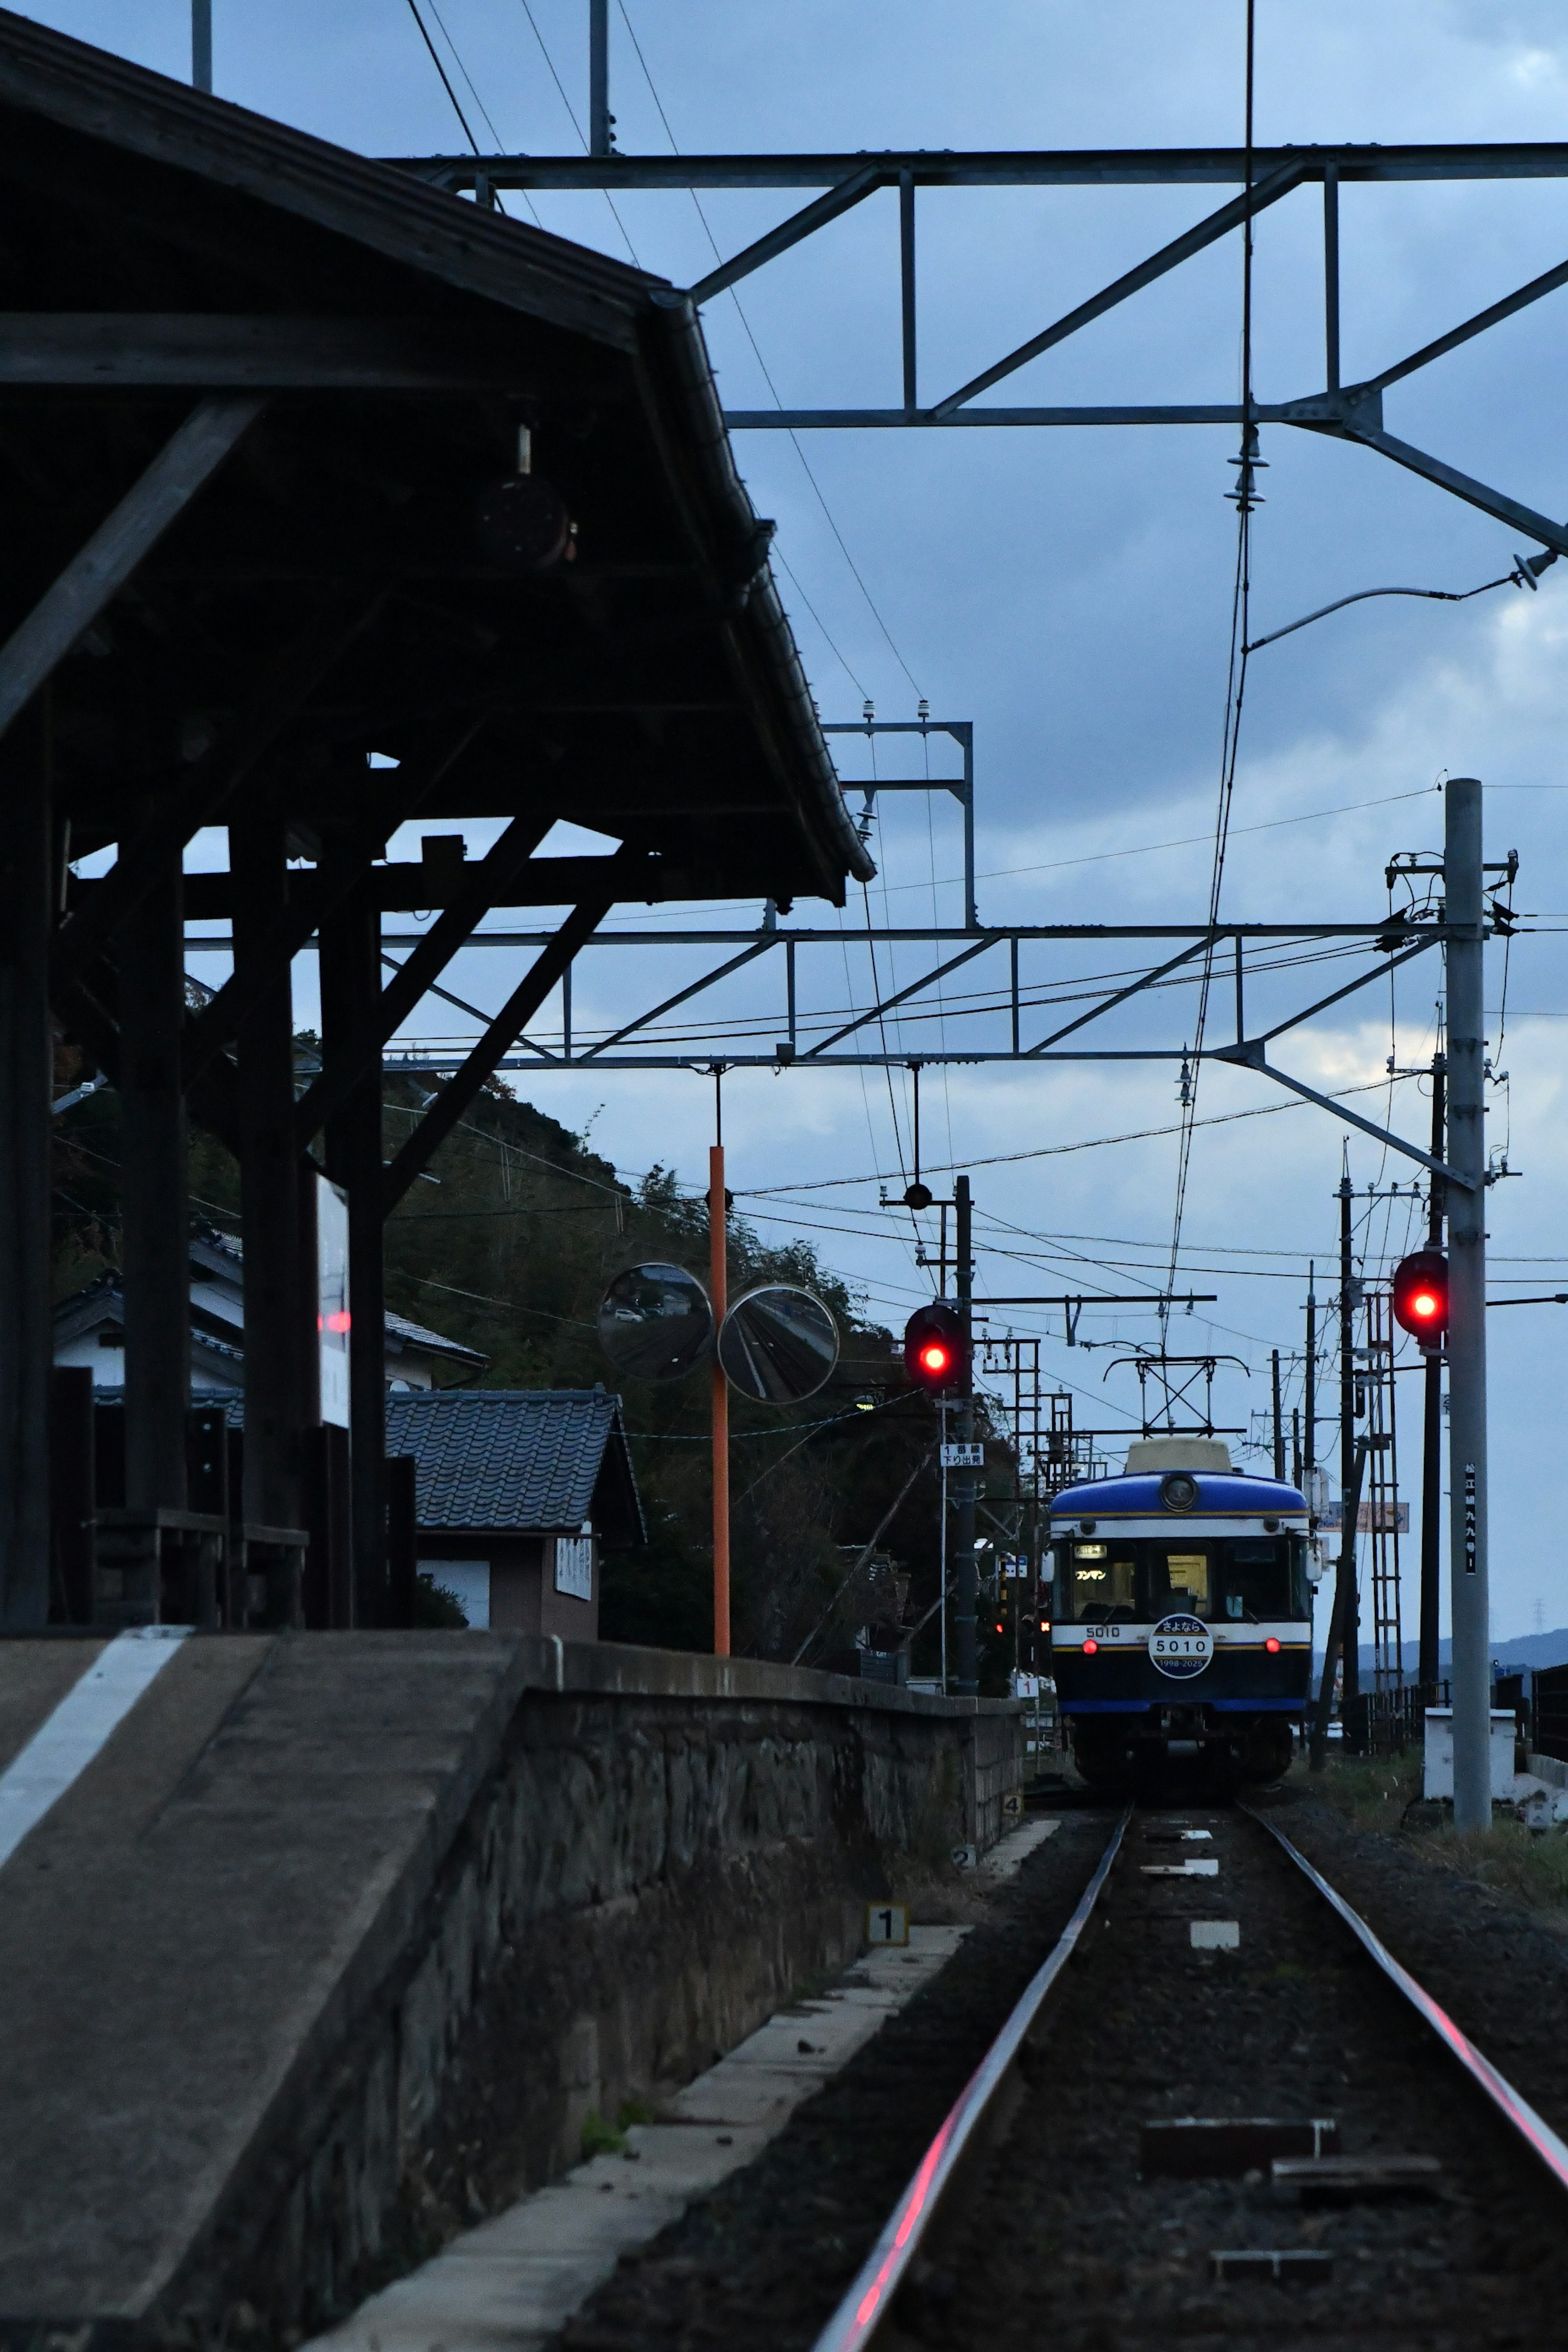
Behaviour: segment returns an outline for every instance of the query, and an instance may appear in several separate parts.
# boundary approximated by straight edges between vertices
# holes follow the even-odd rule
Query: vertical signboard
[[[316,1180],[316,1206],[321,1422],[346,1429],[350,1426],[349,1344],[350,1327],[348,1198],[344,1190],[320,1174]]]

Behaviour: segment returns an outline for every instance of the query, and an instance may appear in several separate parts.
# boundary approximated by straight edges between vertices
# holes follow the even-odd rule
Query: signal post
[[[1449,778],[1445,790],[1445,922],[1447,929],[1447,1162],[1456,1180],[1447,1188],[1449,1264],[1448,1330],[1454,1822],[1460,1832],[1488,1827],[1491,1822],[1489,1645],[1488,1552],[1484,1073],[1482,786],[1477,778]]]

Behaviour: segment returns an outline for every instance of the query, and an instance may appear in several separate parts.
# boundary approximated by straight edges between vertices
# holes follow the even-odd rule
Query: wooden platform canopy
[[[770,534],[735,471],[695,310],[654,278],[0,11],[0,1624],[38,1624],[47,1612],[48,1155],[53,1035],[76,1038],[123,1096],[128,1496],[150,1512],[183,1508],[186,1116],[221,1134],[241,1160],[247,1298],[246,1517],[295,1528],[307,1513],[314,1308],[313,1165],[348,1191],[353,1303],[353,1578],[332,1607],[335,1622],[375,1622],[384,1579],[380,1317],[381,1223],[616,901],[715,896],[842,898],[873,870],[844,803],[767,559]],[[526,904],[566,910],[555,937],[389,1166],[382,1164],[381,1050],[489,908]],[[324,1066],[298,1101],[290,1045],[289,960],[315,936],[321,947]],[[189,908],[233,919],[234,974],[199,1013],[187,1010],[182,963]],[[401,824],[503,819],[492,850],[388,865],[385,845]],[[409,905],[443,909],[426,940],[384,986],[380,912]],[[208,826],[227,827],[228,873],[184,877],[185,845]],[[558,817],[606,836],[602,856],[537,856]],[[84,881],[72,862],[110,847],[108,873]]]

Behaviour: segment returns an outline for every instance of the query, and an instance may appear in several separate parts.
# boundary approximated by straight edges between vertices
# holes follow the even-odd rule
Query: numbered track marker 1
[[[908,1946],[910,1939],[908,1907],[902,1905],[871,1903],[867,1905],[865,1939],[868,1946]]]

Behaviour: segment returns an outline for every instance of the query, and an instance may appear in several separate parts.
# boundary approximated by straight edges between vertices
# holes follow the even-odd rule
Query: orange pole
[[[730,1614],[730,1486],[728,1382],[715,1351],[711,1370],[712,1489],[714,1604],[714,1655],[729,1656],[731,1648]],[[710,1149],[710,1289],[716,1337],[727,1309],[726,1213],[723,1146],[718,1143]]]

